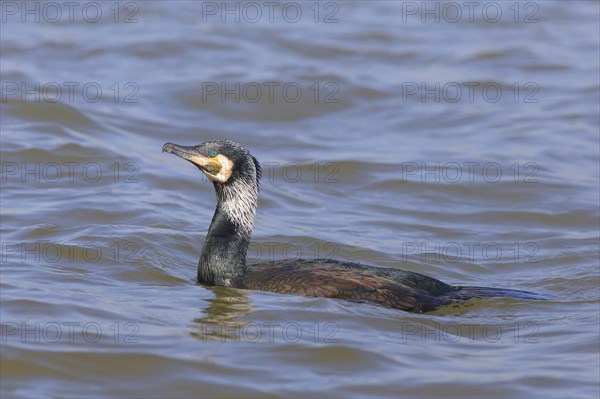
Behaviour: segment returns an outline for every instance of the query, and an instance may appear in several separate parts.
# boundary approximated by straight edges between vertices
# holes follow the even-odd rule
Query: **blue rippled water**
[[[600,148],[599,5],[596,1],[470,2],[417,2],[385,1],[238,3],[181,1],[83,2],[5,2],[0,2],[1,156],[0,373],[2,398],[73,397],[382,397],[597,398],[599,393],[600,220],[599,159]],[[474,300],[426,314],[414,314],[357,303],[201,286],[194,281],[196,266],[215,205],[213,189],[197,169],[160,151],[165,141],[193,145],[209,139],[230,139],[244,144],[262,163],[265,172],[249,257],[253,260],[327,257],[420,272],[453,284],[492,286],[533,291],[553,298],[547,302],[504,299]]]

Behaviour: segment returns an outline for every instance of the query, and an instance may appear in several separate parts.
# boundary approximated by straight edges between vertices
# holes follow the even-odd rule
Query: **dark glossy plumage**
[[[384,268],[369,266],[352,262],[344,262],[328,259],[304,260],[300,259],[262,263],[250,265],[240,279],[235,279],[233,287],[313,297],[323,297],[343,299],[356,302],[364,302],[414,312],[427,312],[442,306],[475,297],[505,297],[540,300],[544,297],[525,291],[479,287],[456,287],[422,274],[391,268]]]
[[[363,302],[415,312],[424,312],[452,302],[451,298],[445,298],[441,296],[452,292],[453,287],[423,275],[393,269],[370,267],[354,263],[339,262],[326,259],[318,259],[313,261],[303,260],[292,260],[251,265],[240,279],[233,281],[236,287],[249,289],[299,295],[310,297],[323,297],[343,299],[356,302]]]

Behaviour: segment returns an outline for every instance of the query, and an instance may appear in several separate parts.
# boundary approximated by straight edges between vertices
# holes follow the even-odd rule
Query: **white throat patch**
[[[243,180],[235,181],[235,182],[227,187],[223,187],[217,195],[220,196],[219,203],[222,210],[235,225],[246,233],[251,233],[256,211],[258,196],[258,191],[256,185]]]

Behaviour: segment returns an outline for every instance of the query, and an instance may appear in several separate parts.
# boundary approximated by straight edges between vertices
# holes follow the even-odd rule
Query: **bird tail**
[[[472,298],[490,298],[494,297],[499,298],[508,298],[532,300],[550,300],[546,296],[526,291],[507,289],[484,287],[467,286],[465,287],[457,287],[458,289],[449,296],[453,299],[464,300]]]

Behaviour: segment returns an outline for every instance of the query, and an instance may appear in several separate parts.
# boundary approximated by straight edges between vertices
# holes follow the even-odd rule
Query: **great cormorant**
[[[198,265],[197,280],[202,284],[316,297],[338,298],[358,302],[365,302],[415,312],[431,311],[441,306],[476,297],[504,297],[528,299],[545,299],[541,296],[530,292],[495,288],[452,286],[422,274],[391,268],[384,268],[329,259],[273,261],[250,265],[246,265],[246,256],[257,206],[261,168],[259,162],[241,145],[227,140],[207,141],[197,146],[183,146],[167,142],[163,147],[163,151],[174,154],[194,164],[213,182],[217,199],[217,206],[209,228]]]

